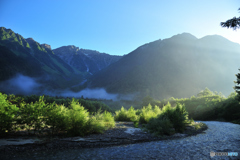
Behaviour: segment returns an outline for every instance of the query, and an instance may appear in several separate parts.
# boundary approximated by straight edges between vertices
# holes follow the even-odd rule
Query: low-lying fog
[[[32,94],[36,94],[39,87],[41,87],[41,84],[37,83],[36,80],[36,79],[26,76],[22,75],[23,74],[19,74],[14,77],[14,78],[1,82],[0,83],[0,87],[1,91],[8,93],[15,94],[21,94],[25,95]]]
[[[18,75],[11,79],[1,82],[0,83],[0,91],[2,91],[6,93],[21,95],[33,95],[31,94],[42,95],[57,96],[68,97],[72,97],[79,98],[83,96],[85,98],[105,99],[119,100],[120,99],[128,99],[132,97],[132,95],[126,96],[121,95],[117,94],[113,94],[107,93],[105,89],[104,88],[100,88],[92,89],[87,88],[78,92],[74,92],[70,90],[57,90],[53,91],[45,90],[41,91],[43,87],[45,86],[37,82],[37,79],[22,75],[23,74],[18,74]]]

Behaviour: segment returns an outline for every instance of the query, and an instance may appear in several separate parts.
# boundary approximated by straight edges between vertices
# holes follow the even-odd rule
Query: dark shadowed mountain
[[[50,45],[46,44],[40,44],[33,39],[29,38],[25,39],[20,34],[14,33],[11,29],[7,29],[3,27],[0,27],[0,69],[1,73],[0,78],[0,82],[6,81],[19,75],[21,75],[37,79],[38,83],[40,83],[43,90],[48,90],[65,89],[75,85],[78,85],[82,82],[86,81],[86,78],[105,67],[121,58],[121,56],[112,56],[104,53],[100,53],[96,51],[86,50],[82,49],[76,52],[77,55],[75,56],[75,52],[71,52],[77,47],[70,46],[66,47],[62,47],[55,50],[57,54],[52,51]],[[0,91],[2,86],[9,89],[5,82],[4,85],[0,84]]]
[[[93,88],[98,87],[104,87],[108,92],[115,93],[129,94],[130,93],[139,93],[143,96],[150,95],[156,98],[160,99],[172,97],[189,97],[208,87],[211,90],[221,92],[226,95],[227,95],[234,91],[232,87],[234,86],[233,80],[236,80],[235,74],[237,73],[240,66],[240,45],[232,42],[218,35],[207,36],[199,39],[188,33],[183,33],[164,40],[158,40],[141,46],[118,61],[110,65],[106,68],[95,74],[88,82],[88,86]]]
[[[157,99],[173,97],[189,97],[208,87],[211,90],[221,92],[226,95],[233,91],[235,76],[240,66],[240,45],[217,35],[209,36],[198,39],[192,35],[187,33],[179,34],[167,39],[154,41],[141,46],[132,52],[124,56],[113,56],[95,51],[91,50],[80,49],[74,46],[65,46],[52,50],[50,45],[46,44],[40,44],[31,38],[26,39],[9,29],[2,27],[0,29],[0,82],[4,82],[19,75],[18,78],[32,83],[25,83],[27,88],[35,88],[35,90],[58,90],[71,88],[77,91],[85,87],[94,88],[104,88],[109,92],[123,94],[138,94],[142,96],[150,95]],[[17,82],[15,79],[6,83],[0,83],[0,91],[2,91],[1,87],[10,88],[8,84]],[[13,85],[11,89],[15,89]],[[31,86],[39,86],[37,88]]]
[[[87,72],[91,74],[91,75],[97,72],[111,64],[119,60],[122,56],[115,56],[104,53],[101,53],[97,51],[84,49],[79,49],[79,47],[76,47],[72,45],[68,46],[64,46],[53,50],[54,53],[58,56],[65,62],[71,66],[75,68],[79,71],[83,72]]]
[[[0,45],[1,53],[0,51],[1,59],[1,74],[0,79],[1,81],[6,80],[12,78],[18,74],[20,74],[31,77],[35,77],[40,78],[41,83],[45,83],[47,86],[51,86],[51,88],[64,88],[68,86],[69,82],[74,82],[77,76],[79,82],[83,78],[82,73],[78,71],[74,68],[70,66],[52,52],[50,45],[44,44],[40,44],[31,38],[25,39],[20,35],[16,33],[14,33],[11,29],[7,29],[1,26],[0,31]]]

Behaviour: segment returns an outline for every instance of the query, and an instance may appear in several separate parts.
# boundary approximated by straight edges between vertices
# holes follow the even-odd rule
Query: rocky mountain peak
[[[0,31],[3,31],[7,28],[4,27],[0,27]]]
[[[51,46],[47,44],[41,44],[41,46],[47,49],[51,50]]]
[[[73,45],[67,45],[69,46],[64,46],[54,49],[53,52],[60,55],[69,55],[70,53],[70,55],[74,54],[79,51],[79,47],[77,47]]]
[[[10,29],[6,29],[5,27],[0,27],[1,32],[2,31],[9,32],[9,31],[14,32]]]
[[[32,38],[28,38],[25,40],[29,43],[32,43],[37,42]]]
[[[71,51],[78,51],[79,49],[80,48],[73,45],[68,45],[70,46],[65,46]]]
[[[184,39],[193,40],[197,40],[197,38],[191,34],[189,33],[183,32],[185,33],[175,35],[170,38],[180,39],[183,40]]]

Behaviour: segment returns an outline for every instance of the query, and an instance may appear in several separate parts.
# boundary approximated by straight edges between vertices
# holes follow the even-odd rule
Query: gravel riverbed
[[[69,148],[65,146],[64,150],[50,150],[52,151],[44,150],[36,151],[23,154],[18,153],[10,155],[6,155],[2,152],[0,152],[0,159],[15,159],[19,160],[24,159],[39,159],[43,160],[49,159],[58,160],[71,159],[69,160],[78,159],[87,159],[91,160],[94,159],[98,160],[117,159],[124,159],[128,160],[135,159],[169,159],[184,160],[191,159],[195,160],[206,159],[240,159],[240,125],[226,122],[206,121],[202,123],[207,124],[208,128],[205,132],[198,134],[194,136],[189,136],[181,138],[175,139],[161,140],[149,142],[140,143],[123,145],[106,147],[94,148],[76,148],[69,146]],[[217,156],[211,157],[210,154],[211,151],[216,152],[237,152],[238,156],[233,157],[227,156]]]

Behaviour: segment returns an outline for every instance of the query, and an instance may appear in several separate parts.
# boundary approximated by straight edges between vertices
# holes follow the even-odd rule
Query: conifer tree
[[[237,17],[233,17],[233,18],[228,20],[225,22],[221,22],[220,24],[222,27],[233,28],[233,30],[235,30],[239,28],[240,28],[240,17],[236,18]],[[240,11],[240,7],[238,10]]]
[[[238,73],[237,75],[236,73],[237,81],[234,81],[235,85],[236,84],[234,88],[238,95],[237,96],[238,101],[240,101],[240,85],[239,87],[240,83],[240,73]],[[240,72],[240,69],[239,70]]]
[[[233,18],[226,21],[227,22],[222,22],[220,23],[222,27],[233,28],[233,30],[235,30],[239,28],[240,28],[240,17],[236,18],[237,17],[233,17]],[[238,73],[237,75],[236,73],[237,81],[234,81],[235,85],[236,84],[234,88],[238,95],[237,96],[238,101],[240,101],[240,73]],[[240,7],[238,10],[240,11]],[[240,69],[239,70],[240,72]]]

